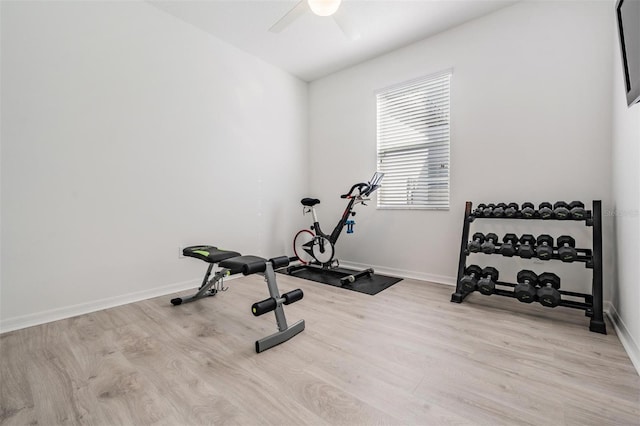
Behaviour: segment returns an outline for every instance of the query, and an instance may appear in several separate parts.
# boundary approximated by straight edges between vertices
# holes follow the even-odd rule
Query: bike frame
[[[358,198],[360,198],[360,202],[364,201],[359,196],[351,198],[346,208],[345,209],[341,218],[334,229],[330,235],[324,233],[321,229],[314,207],[310,207],[311,212],[313,217],[313,222],[312,229],[315,235],[324,237],[333,244],[335,245],[350,216]]]

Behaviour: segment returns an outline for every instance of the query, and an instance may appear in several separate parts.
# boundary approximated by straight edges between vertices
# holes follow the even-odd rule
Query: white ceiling
[[[309,10],[279,33],[270,32],[269,28],[297,4],[299,0],[147,0],[152,4],[174,16],[195,26],[236,47],[283,69],[305,81],[312,81],[336,71],[377,56],[516,3],[516,0],[343,0],[336,17],[346,19],[360,33],[360,38],[353,40],[344,34],[333,17],[318,17]]]

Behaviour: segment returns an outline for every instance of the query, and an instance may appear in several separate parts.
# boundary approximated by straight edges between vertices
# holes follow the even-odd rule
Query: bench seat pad
[[[243,272],[243,267],[259,262],[266,263],[267,260],[258,256],[250,255],[245,255],[236,257],[224,260],[225,261],[220,262],[219,266],[230,270],[231,274],[235,274]]]
[[[199,259],[209,263],[219,263],[219,262],[227,259],[241,256],[241,254],[237,252],[219,249],[217,247],[206,245],[200,245],[196,246],[191,246],[183,249],[183,255],[185,256]]]

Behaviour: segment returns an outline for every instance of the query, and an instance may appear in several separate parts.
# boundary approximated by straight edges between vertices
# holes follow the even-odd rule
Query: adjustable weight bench
[[[255,342],[255,350],[259,353],[288,340],[305,329],[305,320],[300,320],[291,326],[287,324],[283,306],[293,303],[303,298],[303,293],[301,289],[293,290],[282,295],[279,294],[274,270],[288,265],[290,260],[286,255],[268,260],[257,256],[249,255],[242,255],[238,252],[222,250],[212,246],[201,245],[188,247],[183,250],[184,256],[203,260],[209,264],[202,283],[196,294],[188,297],[171,299],[171,303],[175,306],[194,301],[204,297],[215,296],[218,292],[226,290],[223,284],[224,277],[240,273],[247,275],[258,273],[264,275],[269,290],[270,298],[252,304],[252,312],[255,317],[273,311],[275,315],[277,326],[279,331]],[[213,268],[217,263],[221,269],[210,279]]]

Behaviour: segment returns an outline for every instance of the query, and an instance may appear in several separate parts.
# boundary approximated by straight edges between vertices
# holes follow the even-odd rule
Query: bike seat
[[[320,201],[319,199],[311,198],[303,198],[301,201],[302,205],[305,206],[311,207],[316,205],[320,203]]]

